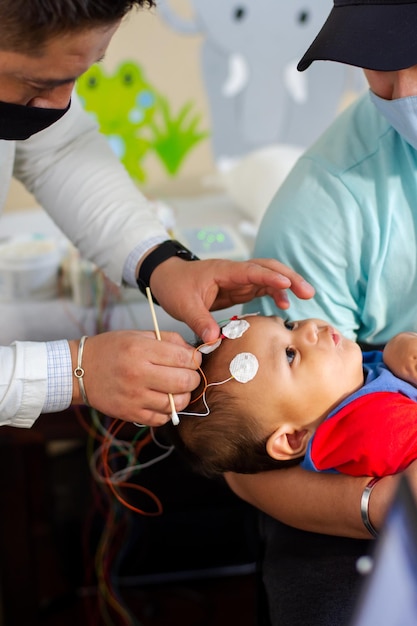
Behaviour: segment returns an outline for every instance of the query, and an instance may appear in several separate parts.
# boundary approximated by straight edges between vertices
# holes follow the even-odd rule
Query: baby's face
[[[216,369],[220,380],[225,379],[228,373],[226,369],[235,355],[246,351],[255,355],[259,363],[259,368],[253,379],[246,383],[232,382],[227,384],[240,385],[234,391],[244,401],[250,403],[253,410],[265,424],[276,425],[277,419],[287,421],[298,427],[315,426],[326,416],[328,412],[344,398],[363,385],[362,354],[358,345],[343,336],[325,321],[312,319],[296,322],[286,322],[278,317],[259,317],[246,317],[251,327],[238,339],[224,339],[219,349],[222,366]]]

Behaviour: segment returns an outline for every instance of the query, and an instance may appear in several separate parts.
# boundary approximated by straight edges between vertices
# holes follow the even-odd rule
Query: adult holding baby
[[[293,301],[289,312],[292,319],[311,317],[329,320],[345,335],[370,348],[382,346],[397,333],[417,330],[417,92],[417,4],[416,0],[334,0],[334,6],[325,24],[297,67],[303,72],[315,60],[332,60],[363,68],[371,89],[340,115],[323,135],[301,158],[277,193],[263,219],[256,242],[255,253],[282,260],[304,275],[316,288],[316,297],[309,302]],[[357,583],[355,560],[368,549],[365,543],[354,538],[371,537],[362,520],[360,504],[363,494],[369,495],[369,479],[307,474],[296,468],[246,477],[232,474],[227,480],[237,493],[267,513],[262,522],[265,553],[263,575],[269,606],[269,616],[274,626],[342,626],[350,617]],[[370,520],[375,527],[380,527],[398,477],[387,477],[376,483],[368,500]],[[248,307],[248,311],[260,310],[265,314],[276,314],[277,310],[267,298]],[[406,471],[416,486],[414,462]],[[300,530],[280,524],[275,518]]]

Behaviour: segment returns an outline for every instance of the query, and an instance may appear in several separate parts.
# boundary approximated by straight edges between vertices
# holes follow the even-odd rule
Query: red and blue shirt
[[[382,352],[374,351],[363,354],[363,360],[365,382],[363,387],[340,403],[317,429],[309,443],[306,455],[301,466],[310,471],[325,472],[338,472],[356,476],[383,476],[403,471],[417,456],[417,388],[393,375],[382,362]]]

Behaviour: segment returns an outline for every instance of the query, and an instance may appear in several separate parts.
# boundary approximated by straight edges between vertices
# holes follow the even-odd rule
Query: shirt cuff
[[[67,408],[71,405],[73,390],[73,377],[71,355],[68,340],[60,340],[58,341],[46,342],[47,352],[47,393],[42,412],[45,413],[57,412]]]
[[[136,276],[137,265],[142,258],[150,249],[168,239],[168,235],[166,236],[157,236],[150,238],[139,244],[133,249],[127,258],[123,270],[123,279],[125,283],[133,287],[137,287]]]

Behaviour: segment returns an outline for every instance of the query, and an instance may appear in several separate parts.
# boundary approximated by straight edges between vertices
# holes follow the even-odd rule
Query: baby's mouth
[[[333,327],[330,327],[329,330],[330,333],[332,338],[335,345],[336,346],[338,346],[340,342],[340,336]]]

